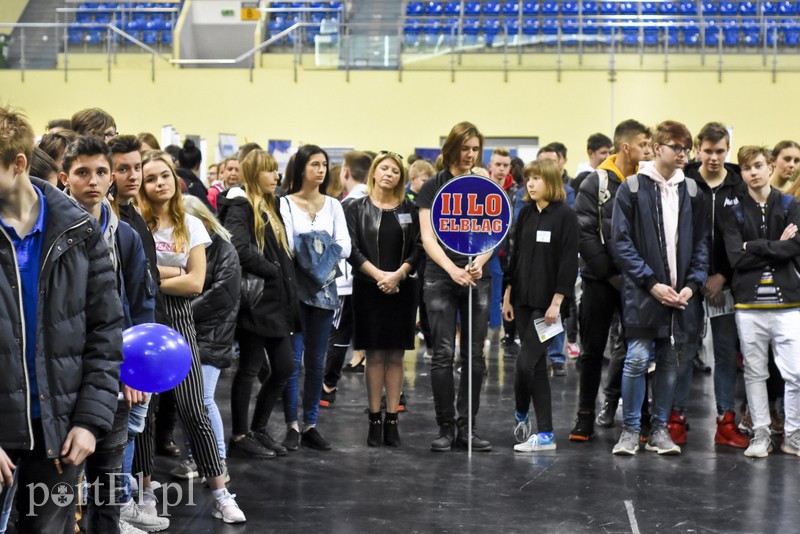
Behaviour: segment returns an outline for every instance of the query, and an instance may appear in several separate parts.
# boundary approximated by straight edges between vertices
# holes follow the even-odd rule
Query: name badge
[[[402,225],[403,224],[410,224],[412,223],[412,219],[411,214],[407,213],[402,213],[398,214],[399,223]]]
[[[551,233],[550,231],[546,231],[538,230],[536,236],[536,242],[545,243],[550,243],[551,239]]]

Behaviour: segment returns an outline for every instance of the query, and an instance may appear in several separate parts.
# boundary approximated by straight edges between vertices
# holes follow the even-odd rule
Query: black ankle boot
[[[378,412],[369,414],[369,427],[367,441],[368,446],[373,447],[379,446],[381,442],[383,431],[383,426],[380,412]]]
[[[449,451],[452,449],[455,439],[455,427],[454,423],[446,423],[439,426],[439,436],[432,442],[430,447],[432,451],[439,452]]]
[[[387,411],[383,425],[383,441],[386,446],[396,447],[400,447],[400,439],[398,427],[398,413],[388,413]]]

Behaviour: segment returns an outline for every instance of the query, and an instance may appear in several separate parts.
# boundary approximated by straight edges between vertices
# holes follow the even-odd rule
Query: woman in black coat
[[[230,234],[219,222],[201,200],[195,197],[185,196],[184,201],[187,213],[196,217],[204,224],[213,242],[206,249],[206,274],[202,292],[191,303],[197,337],[197,343],[202,366],[204,386],[204,400],[216,437],[220,458],[224,461],[227,455],[224,439],[224,428],[221,416],[214,397],[217,383],[222,370],[230,367],[234,348],[236,322],[239,306],[239,292],[241,272],[237,253],[230,240]]]
[[[354,268],[353,277],[354,348],[366,350],[366,379],[369,407],[369,429],[367,442],[369,446],[377,446],[382,442],[390,446],[400,446],[397,415],[404,375],[403,352],[414,348],[418,289],[416,269],[421,253],[419,222],[417,208],[405,195],[405,171],[399,155],[383,152],[373,161],[367,180],[368,196],[347,203],[345,214],[351,238],[352,250],[348,260]],[[380,401],[384,389],[386,393],[386,419],[381,419]]]
[[[240,362],[232,387],[232,415],[233,431],[229,447],[247,456],[263,458],[286,454],[287,449],[268,434],[267,425],[275,404],[294,370],[294,361],[290,337],[298,328],[298,317],[294,270],[285,230],[274,192],[278,182],[277,162],[270,154],[262,150],[253,150],[241,164],[244,189],[232,188],[225,199],[220,197],[219,209],[220,217],[232,235],[232,241],[238,253],[242,269],[242,276],[251,286],[263,283],[263,293],[256,299],[243,297],[238,320],[238,336],[240,344]],[[248,413],[253,381],[266,362],[271,372],[259,391],[253,416],[248,429]]]

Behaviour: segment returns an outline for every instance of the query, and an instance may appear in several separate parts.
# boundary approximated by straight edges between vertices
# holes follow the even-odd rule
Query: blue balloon
[[[123,363],[121,367],[121,381],[133,389],[149,393],[160,393],[174,388],[188,375],[192,362],[191,348],[181,334],[166,326],[154,323],[145,323],[123,330]]]

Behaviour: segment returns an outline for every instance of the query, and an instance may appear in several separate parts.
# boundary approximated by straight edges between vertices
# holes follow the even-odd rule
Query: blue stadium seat
[[[793,15],[797,13],[796,5],[792,2],[788,0],[778,2],[778,10],[779,14],[783,16],[788,15]]]
[[[520,8],[519,2],[515,1],[504,1],[502,7],[502,14],[507,17],[518,17]]]
[[[69,29],[68,32],[68,44],[79,44],[83,42],[83,31],[76,29]]]
[[[533,36],[538,35],[540,27],[538,19],[532,18],[527,18],[523,20],[522,31],[523,35],[528,36]]]
[[[679,9],[680,15],[690,16],[697,15],[698,11],[697,9],[697,5],[694,1],[688,0],[684,0],[680,2]]]
[[[544,40],[545,44],[552,45],[556,44],[557,37],[559,30],[559,24],[558,19],[554,18],[544,18],[542,26],[542,32],[545,37]]]
[[[81,4],[80,8],[83,9],[91,10],[98,9],[99,7],[99,3],[95,2],[86,2],[82,4]]]
[[[659,35],[660,31],[659,26],[655,23],[653,23],[648,25],[643,28],[643,42],[644,46],[649,47],[653,47],[658,46],[659,42]]]
[[[718,13],[718,5],[716,2],[709,0],[704,0],[701,5],[702,5],[703,14],[704,16],[715,15]]]
[[[641,3],[641,10],[642,14],[649,15],[654,15],[658,14],[658,5],[653,2],[648,1]]]
[[[623,45],[628,46],[638,46],[639,42],[639,27],[634,25],[636,23],[633,21],[624,21],[621,29],[622,33],[622,41]]]
[[[619,4],[615,2],[602,2],[600,6],[600,10],[601,14],[606,15],[613,15],[618,13],[618,8]]]
[[[334,10],[341,10],[344,4],[340,1],[330,1],[329,4],[330,4],[330,8]]]
[[[705,19],[704,23],[705,25],[705,39],[704,43],[706,47],[718,47],[720,40],[719,31],[717,21],[714,19]]]
[[[559,5],[557,1],[548,0],[543,3],[541,8],[542,14],[547,15],[554,15],[558,14],[559,10]]]
[[[564,0],[561,5],[561,13],[564,15],[578,15],[579,11],[579,6],[577,2],[572,0]]]
[[[477,44],[477,38],[480,32],[481,27],[480,24],[480,20],[477,18],[465,18],[463,21],[463,30],[464,40],[465,44],[472,45]]]
[[[142,37],[142,42],[149,45],[153,45],[157,44],[158,40],[158,31],[148,30],[143,32]]]
[[[745,1],[740,1],[738,7],[738,12],[740,16],[757,16],[757,2]]]
[[[598,19],[591,17],[587,17],[583,19],[582,34],[585,36],[594,36],[598,35],[599,31]]]
[[[598,3],[594,1],[583,1],[581,4],[582,14],[585,16],[592,16],[598,14]]]
[[[442,26],[441,21],[437,19],[427,20],[422,24],[422,38],[424,43],[431,45],[436,44],[442,31]]]
[[[727,47],[738,47],[740,43],[740,28],[737,20],[732,18],[727,18],[722,20],[723,34],[723,44]]]
[[[461,1],[450,1],[445,4],[444,11],[446,15],[451,16],[459,16],[461,11]]]
[[[486,16],[499,16],[501,9],[501,5],[499,1],[486,1],[483,5],[482,13]]]
[[[405,20],[404,29],[404,39],[406,46],[418,46],[420,42],[421,24],[419,19],[413,18],[409,18]]]
[[[424,6],[422,2],[409,2],[407,6],[406,13],[407,16],[419,16],[423,14],[424,10]]]
[[[678,47],[680,40],[680,33],[679,26],[676,20],[672,19],[664,19],[661,25],[665,43],[670,47]]]
[[[98,45],[102,43],[103,33],[101,30],[90,30],[85,33],[84,39],[87,44],[98,44]]]
[[[145,26],[147,30],[151,30],[160,31],[168,28],[167,27],[166,22],[160,18],[152,19],[146,22]]]
[[[577,37],[580,31],[580,26],[577,18],[564,18],[562,22],[562,43],[568,46],[572,46],[576,45],[578,41]]]
[[[527,1],[522,3],[522,9],[523,15],[539,15],[539,3],[535,1]]]
[[[673,15],[677,14],[678,10],[678,6],[672,2],[668,1],[660,4],[660,10],[659,10],[662,15]]]
[[[442,33],[444,38],[444,42],[449,45],[453,45],[456,44],[458,37],[458,24],[459,20],[458,17],[449,17],[445,18],[442,26]]]
[[[464,16],[476,16],[480,15],[481,11],[481,3],[477,1],[470,1],[465,3],[464,8]]]
[[[638,14],[638,10],[637,3],[631,2],[621,2],[620,5],[620,14],[627,15],[634,15]]]
[[[718,10],[721,15],[729,15],[727,16],[735,15],[738,9],[738,7],[734,2],[726,0],[719,2]]]
[[[127,21],[124,25],[124,29],[126,32],[131,34],[143,30],[147,22],[142,20],[137,19],[133,19]]]
[[[683,19],[680,24],[682,37],[681,41],[684,46],[691,47],[698,46],[699,43],[700,31],[696,20],[688,18],[690,19]]]
[[[497,36],[500,32],[500,22],[498,18],[494,17],[486,18],[483,22],[482,29],[486,45],[488,46],[492,46]]]
[[[757,19],[744,19],[741,24],[742,30],[742,42],[749,47],[754,47],[759,45],[761,41],[760,28]]]
[[[776,4],[770,1],[761,2],[761,12],[765,15],[777,15],[777,8]]]
[[[86,24],[94,22],[94,17],[90,13],[82,12],[78,12],[75,18],[75,22],[81,24]]]
[[[518,18],[508,17],[504,22],[504,31],[507,32],[508,38],[510,43],[515,43],[519,37],[520,31],[520,24]]]
[[[789,20],[784,20],[781,25],[783,37],[783,44],[788,47],[792,48],[796,48],[800,46],[800,27],[795,19],[791,19]]]
[[[428,16],[440,16],[443,12],[443,3],[439,1],[430,1],[425,4],[424,14]]]

